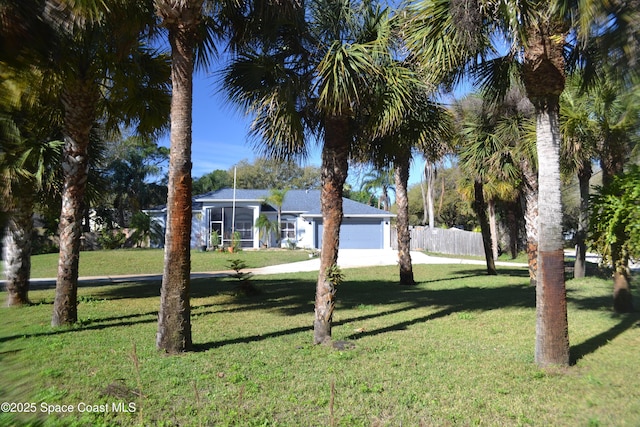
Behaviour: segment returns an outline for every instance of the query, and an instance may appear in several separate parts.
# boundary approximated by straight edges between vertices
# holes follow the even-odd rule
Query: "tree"
[[[226,187],[230,187],[233,183],[233,177],[226,171],[218,169],[193,180],[192,189],[194,194],[204,194],[208,192],[215,191]]]
[[[196,49],[199,39],[199,32],[203,18],[203,0],[157,0],[155,4],[157,13],[168,32],[168,38],[171,49],[171,82],[172,86],[170,150],[167,207],[167,219],[165,235],[165,253],[156,344],[157,348],[168,353],[179,353],[190,349],[192,345],[189,290],[190,286],[190,244],[192,213],[191,205],[192,189],[191,166],[191,147],[193,76]]]
[[[390,98],[400,105],[406,101],[403,117],[398,123],[376,137],[377,126],[373,127],[373,134],[364,133],[364,139],[359,146],[361,150],[359,157],[370,161],[379,168],[386,164],[392,164],[394,172],[397,212],[398,260],[400,281],[400,285],[415,285],[410,252],[410,245],[408,183],[412,151],[418,151],[428,157],[435,158],[443,145],[442,141],[450,138],[452,126],[451,118],[444,108],[431,100],[427,85],[416,84],[409,80],[396,83],[393,88],[382,86],[373,104],[376,109],[375,101],[382,103],[381,111],[385,111]],[[401,98],[387,95],[398,90],[401,85],[406,86],[401,90],[412,94]],[[403,107],[395,106],[392,109],[400,109]],[[401,68],[405,64],[396,64]],[[375,113],[372,118],[378,118]]]
[[[233,170],[236,170],[237,184],[237,188],[252,189],[267,189],[280,188],[303,189],[315,189],[320,188],[320,168],[313,166],[300,167],[294,160],[285,160],[271,159],[259,157],[250,164],[246,159],[233,166],[229,171],[229,175],[233,176]]]
[[[586,268],[586,235],[588,227],[588,221],[590,180],[592,175],[592,163],[596,156],[596,139],[594,133],[594,124],[591,118],[592,110],[582,80],[579,75],[574,73],[568,77],[567,86],[560,99],[560,130],[562,134],[561,159],[561,167],[565,175],[577,174],[580,199],[578,213],[578,221],[576,233],[576,256],[574,266],[574,278],[580,278],[585,276]]]
[[[28,297],[32,248],[33,215],[37,199],[55,191],[55,171],[60,163],[60,155],[62,147],[60,131],[61,118],[59,109],[55,107],[51,93],[40,86],[42,75],[38,70],[13,70],[0,62],[0,72],[4,77],[0,85],[0,97],[3,101],[0,111],[0,134],[2,141],[0,152],[0,172],[2,211],[6,219],[0,223],[0,252],[4,261],[4,272],[8,296],[7,301],[8,306],[29,304]],[[6,234],[3,241],[1,234]]]
[[[389,191],[394,189],[394,176],[395,172],[391,168],[383,166],[383,167],[374,169],[368,172],[362,179],[360,190],[369,193],[374,197],[377,189],[380,188],[380,196],[377,197],[378,203],[378,209],[389,211],[390,205]]]
[[[499,149],[499,141],[493,138],[493,116],[481,99],[474,99],[473,97],[464,99],[459,105],[460,127],[457,138],[459,150],[460,166],[463,171],[463,177],[462,188],[466,189],[463,194],[467,193],[466,199],[471,201],[474,210],[480,224],[488,275],[496,275],[495,258],[492,246],[495,241],[487,212],[487,205],[485,196],[487,184],[496,178],[495,172],[499,167],[494,160]]]
[[[269,195],[266,200],[266,202],[275,205],[277,212],[277,217],[275,230],[277,235],[276,240],[277,243],[280,243],[282,239],[281,234],[282,223],[281,225],[282,217],[282,208],[288,189],[271,189]]]
[[[138,248],[145,244],[149,245],[153,242],[160,242],[162,239],[162,234],[163,232],[162,227],[158,222],[153,220],[148,214],[138,211],[133,214],[129,225],[136,230],[133,232],[132,237]]]
[[[27,30],[21,44],[10,44],[17,51],[11,66],[22,69],[35,68],[45,76],[45,87],[56,93],[63,111],[62,131],[65,142],[62,159],[63,180],[62,203],[59,226],[60,248],[58,275],[52,320],[53,327],[77,321],[77,282],[83,201],[87,185],[88,150],[92,130],[98,121],[104,130],[113,131],[121,125],[126,126],[136,124],[136,131],[152,133],[163,125],[165,116],[158,116],[166,102],[166,64],[163,57],[142,43],[141,34],[153,17],[149,3],[96,2],[64,3],[53,7],[49,2],[32,0],[23,2],[9,2],[9,10],[13,22],[20,22]],[[127,86],[118,83],[131,78]]]
[[[638,98],[640,93],[636,87],[630,87],[621,80],[612,72],[604,72],[602,77],[597,79],[591,90],[587,92],[590,106],[590,116],[597,143],[603,177],[603,187],[617,188],[612,184],[617,175],[621,175],[624,170],[624,166],[638,141],[638,131],[640,127],[639,105]],[[632,310],[631,290],[628,276],[614,268],[614,309],[618,312],[628,312]],[[625,240],[621,236],[611,242],[611,257],[613,265],[624,263],[627,258],[624,247],[621,243]]]
[[[260,214],[256,220],[255,226],[259,231],[260,238],[264,245],[268,248],[271,237],[271,233],[278,233],[279,229],[278,224],[270,221],[266,215]]]
[[[246,41],[224,74],[224,84],[230,99],[254,116],[251,128],[252,136],[259,140],[265,156],[277,158],[303,157],[309,146],[308,138],[313,135],[322,139],[321,194],[321,207],[323,218],[322,248],[315,300],[314,344],[330,341],[332,317],[335,307],[336,286],[328,272],[335,268],[339,244],[339,232],[342,219],[342,197],[348,169],[348,160],[355,132],[355,118],[364,115],[367,109],[364,102],[379,80],[392,77],[382,72],[381,65],[389,55],[389,28],[388,11],[369,1],[340,1],[314,0],[303,5],[296,2],[282,4],[273,10],[268,26],[260,26],[254,38]],[[254,22],[250,10],[247,22]]]
[[[63,61],[55,64],[61,71],[62,88],[60,96],[64,111],[63,132],[65,136],[62,165],[64,180],[59,230],[60,242],[60,256],[52,322],[53,327],[73,323],[77,320],[76,302],[81,225],[83,210],[83,201],[86,189],[90,132],[99,118],[106,117],[105,125],[113,128],[123,120],[130,123],[137,119],[137,131],[151,132],[163,126],[166,115],[162,111],[162,106],[166,104],[166,88],[165,59],[140,43],[140,35],[152,15],[147,3],[126,4],[97,2],[81,9],[82,5],[63,8],[51,24],[59,38],[56,47],[61,49]],[[122,80],[127,80],[130,86],[119,86]],[[105,94],[105,79],[109,89]],[[108,98],[108,103],[100,103]]]
[[[158,146],[154,141],[136,136],[130,136],[122,140],[110,141],[105,158],[106,167],[101,171],[108,185],[106,197],[103,197],[116,212],[118,227],[128,227],[128,221],[125,214],[139,212],[144,208],[162,204],[166,199],[166,186],[157,181],[153,182],[152,178],[162,175],[162,166],[168,158],[168,149]]]
[[[489,2],[480,7],[475,0],[465,1],[431,1],[415,3],[408,12],[411,31],[407,33],[416,55],[435,74],[444,79],[459,75],[464,71],[471,70],[498,96],[504,94],[508,77],[515,75],[521,78],[536,112],[540,194],[539,193],[540,234],[538,258],[537,317],[535,361],[542,366],[553,364],[567,365],[569,361],[569,347],[563,260],[562,217],[560,198],[558,105],[564,85],[565,63],[563,53],[567,31],[572,24],[548,2],[522,5],[518,2]],[[493,44],[497,37],[510,43],[505,55],[499,55]]]
[[[537,314],[535,360],[539,366],[569,364],[569,347],[564,276],[562,222],[559,157],[560,145],[558,112],[560,95],[564,90],[567,65],[580,64],[592,73],[599,60],[605,64],[605,58],[612,58],[620,64],[634,63],[638,44],[636,24],[639,14],[636,2],[616,1],[612,3],[588,2],[577,3],[560,1],[543,2],[490,1],[481,3],[473,0],[419,2],[410,7],[408,36],[415,54],[433,74],[454,83],[465,71],[469,71],[499,98],[504,94],[512,78],[520,78],[536,113],[539,198],[538,280],[536,290]],[[497,40],[506,41],[510,46],[501,50],[493,43]],[[629,75],[638,73],[633,66],[620,67]]]
[[[598,193],[590,197],[590,205],[591,221],[589,225],[590,237],[592,244],[602,256],[602,263],[611,263],[614,271],[614,309],[618,312],[628,312],[633,310],[631,293],[628,287],[630,276],[628,265],[630,259],[640,259],[640,166],[632,165],[628,172],[615,176],[609,183],[598,189]]]

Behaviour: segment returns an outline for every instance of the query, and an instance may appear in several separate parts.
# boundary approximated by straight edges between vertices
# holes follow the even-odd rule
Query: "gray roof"
[[[286,193],[282,208],[282,213],[299,213],[308,216],[321,216],[320,194],[321,190],[307,190],[291,189]],[[368,216],[389,217],[394,215],[389,212],[372,207],[362,203],[345,198],[343,198],[343,216]],[[218,190],[193,197],[196,203],[216,202],[231,202],[234,198],[234,191],[231,187]],[[270,190],[258,190],[236,189],[235,194],[235,198],[236,202],[263,202],[270,196]]]

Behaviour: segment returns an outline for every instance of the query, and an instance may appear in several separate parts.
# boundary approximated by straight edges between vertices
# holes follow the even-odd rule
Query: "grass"
[[[0,329],[0,401],[33,402],[38,406],[36,414],[0,414],[0,426],[39,422],[45,425],[122,425],[363,426],[476,425],[635,426],[640,424],[640,366],[636,360],[640,341],[640,316],[636,313],[619,317],[611,313],[611,282],[596,278],[567,281],[572,367],[541,370],[533,362],[535,323],[535,291],[528,284],[527,269],[502,267],[498,277],[486,277],[483,266],[455,265],[414,265],[417,287],[397,287],[397,267],[378,267],[344,270],[346,281],[339,287],[333,339],[351,341],[356,347],[345,351],[311,344],[315,273],[256,276],[252,280],[263,292],[252,299],[238,294],[234,279],[204,279],[192,281],[192,329],[196,350],[176,357],[159,354],[154,347],[160,286],[155,282],[80,287],[79,323],[72,328],[50,328],[53,290],[31,291],[34,306],[5,310]],[[74,413],[46,415],[41,412],[43,401],[48,405],[74,405]],[[109,412],[78,412],[79,404],[108,405]],[[129,408],[131,402],[136,412],[116,412],[111,405]]]
[[[106,251],[91,251],[81,252],[79,267],[79,276],[104,276],[138,274],[161,274],[163,270],[163,259],[164,253],[162,249],[122,249]],[[243,259],[248,267],[254,268],[309,259],[308,251],[300,250],[261,250],[259,251],[242,251],[235,253],[204,252],[196,251],[191,251],[192,272],[203,272],[228,270],[227,265],[231,259]],[[31,278],[55,278],[57,274],[58,253],[32,256]]]

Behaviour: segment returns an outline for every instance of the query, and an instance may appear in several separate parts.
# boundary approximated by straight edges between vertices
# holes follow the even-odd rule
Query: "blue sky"
[[[216,76],[199,72],[194,74],[193,99],[192,158],[192,176],[196,178],[217,169],[228,170],[234,165],[244,159],[251,161],[257,156],[253,146],[253,142],[247,136],[251,118],[226,103],[223,95],[217,92]],[[410,174],[410,185],[419,183],[423,161],[419,156],[413,163]],[[315,145],[303,166],[310,165],[321,166],[321,147]],[[356,181],[356,172],[352,167],[349,176],[349,182],[356,186],[360,184]],[[160,139],[160,145],[169,146],[169,134]]]
[[[217,93],[216,78],[201,72],[194,75],[193,102],[192,153],[192,176],[196,178],[217,169],[227,170],[235,164],[244,159],[251,161],[257,156],[254,151],[253,142],[247,137],[250,119],[226,103],[222,94]],[[319,148],[315,148],[304,165],[320,166],[321,161]],[[169,134],[160,139],[160,145],[169,146]]]

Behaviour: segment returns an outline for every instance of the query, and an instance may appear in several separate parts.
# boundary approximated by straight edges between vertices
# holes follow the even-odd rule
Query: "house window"
[[[296,232],[295,221],[291,220],[284,220],[286,221],[281,221],[280,226],[281,224],[281,240],[290,239],[295,239],[296,235]]]

